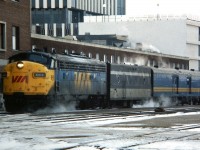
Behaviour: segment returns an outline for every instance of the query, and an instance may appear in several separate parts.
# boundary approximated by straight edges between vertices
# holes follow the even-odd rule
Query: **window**
[[[104,62],[107,62],[107,57],[104,53]]]
[[[59,8],[59,0],[55,0],[55,8]]]
[[[19,50],[20,49],[19,40],[19,27],[15,26],[13,26],[12,29],[12,49],[15,50]]]
[[[111,63],[114,63],[114,57],[115,56],[111,55]]]
[[[200,26],[199,28],[199,42],[200,40]]]
[[[43,0],[40,0],[39,3],[39,8],[43,8],[44,7],[43,4]]]
[[[121,59],[119,55],[117,58],[117,64],[120,64],[121,63]]]
[[[32,0],[32,8],[35,8],[35,0]]]
[[[92,58],[92,53],[89,53],[88,56],[90,58]]]
[[[96,54],[96,59],[99,60],[99,53]]]
[[[52,63],[50,58],[48,56],[40,54],[35,54],[29,53],[31,54],[27,53],[21,53],[16,55],[15,55],[9,58],[9,62],[12,62],[23,61],[23,60],[36,62],[44,65],[48,67],[52,66],[51,62]]]
[[[199,65],[199,68],[198,68],[200,72],[200,62],[199,60],[198,63],[199,61],[198,67]]]
[[[6,37],[5,32],[6,28],[5,30],[5,24],[4,23],[0,23],[0,49],[5,49]]]
[[[200,45],[198,45],[198,56],[200,56]]]
[[[51,8],[51,0],[47,0],[47,8]]]

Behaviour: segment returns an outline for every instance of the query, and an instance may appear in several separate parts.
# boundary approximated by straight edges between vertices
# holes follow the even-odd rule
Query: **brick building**
[[[30,13],[30,1],[28,0],[0,0],[0,65],[4,65],[6,62],[5,60],[11,55],[16,52],[21,51],[27,50],[31,48],[30,18],[31,14]]]

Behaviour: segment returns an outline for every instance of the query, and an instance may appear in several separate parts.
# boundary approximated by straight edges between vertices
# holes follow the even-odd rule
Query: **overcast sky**
[[[126,0],[127,4],[127,9],[126,14],[130,16],[147,15],[155,15],[159,13],[160,15],[164,14],[165,15],[182,15],[184,14],[198,16],[200,17],[200,0]]]

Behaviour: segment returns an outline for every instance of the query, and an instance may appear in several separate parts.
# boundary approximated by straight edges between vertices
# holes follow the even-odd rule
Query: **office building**
[[[78,35],[79,30],[78,23],[80,22],[84,22],[84,16],[103,15],[125,15],[125,6],[126,0],[32,0],[32,33],[40,34],[50,36],[59,37],[63,37],[67,35]]]

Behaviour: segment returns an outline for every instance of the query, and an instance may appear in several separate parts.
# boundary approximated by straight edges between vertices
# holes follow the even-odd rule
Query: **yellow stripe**
[[[155,87],[153,88],[154,92],[172,92],[176,91],[176,88],[168,87]],[[189,89],[187,88],[178,88],[178,92],[188,92],[189,94]],[[200,92],[200,88],[191,88],[191,92]]]

